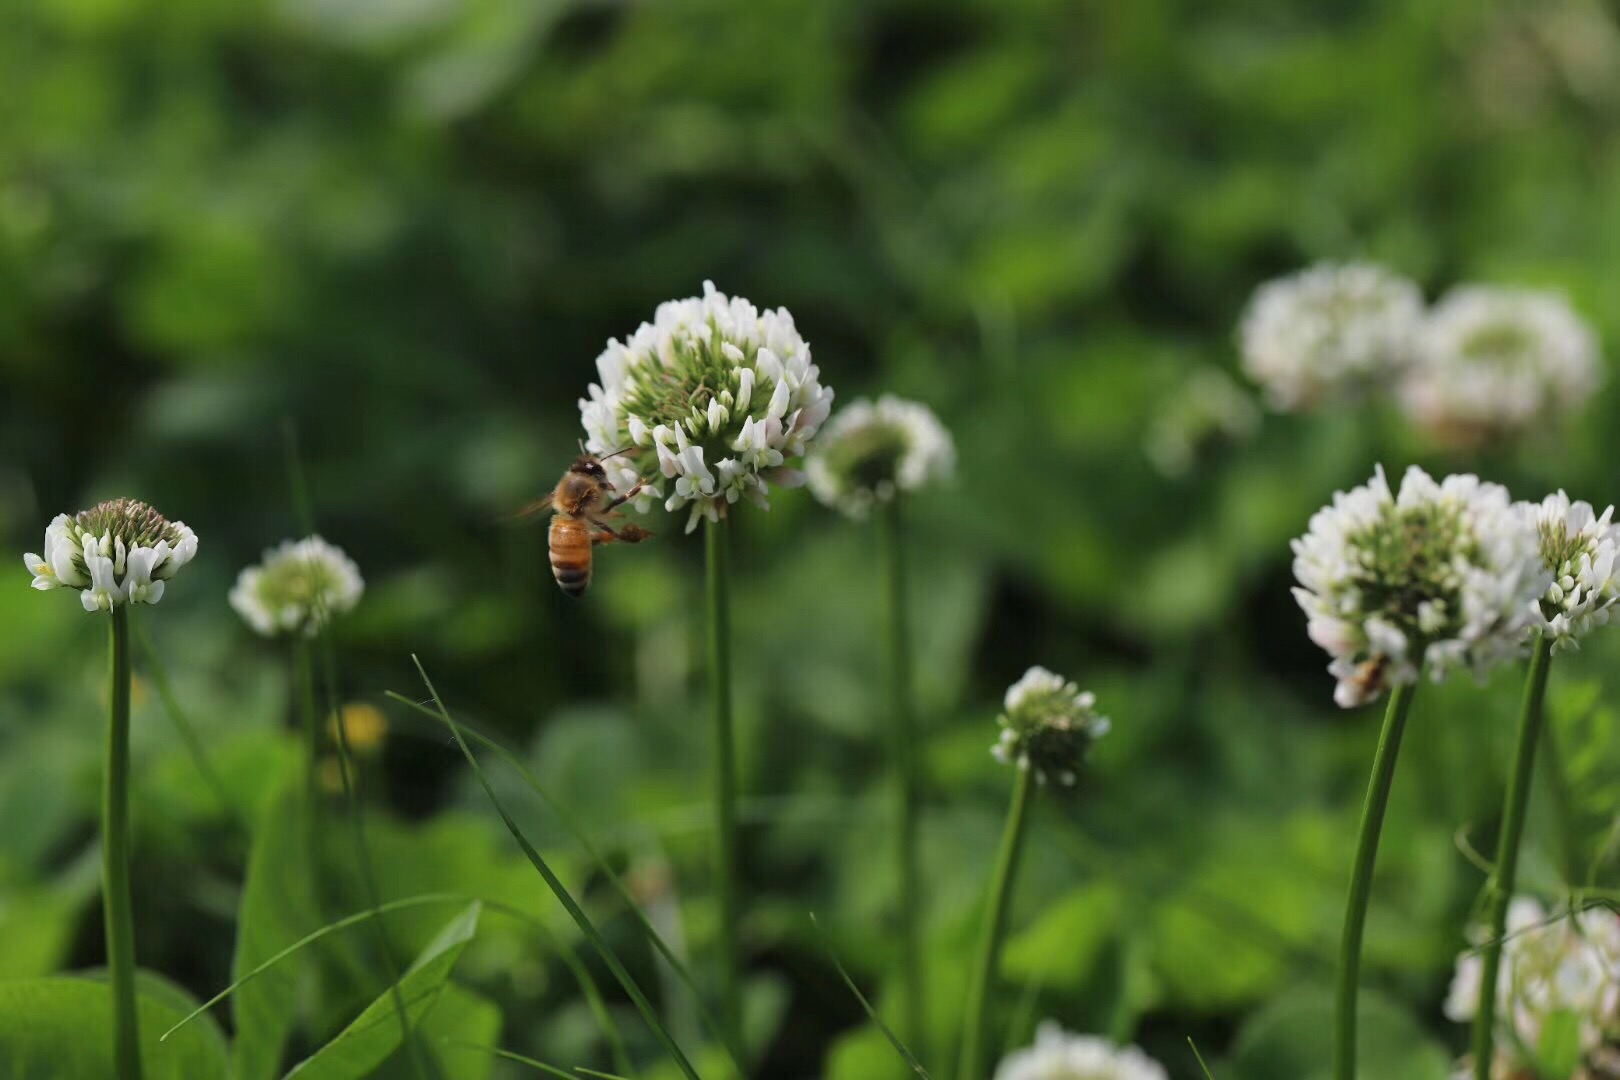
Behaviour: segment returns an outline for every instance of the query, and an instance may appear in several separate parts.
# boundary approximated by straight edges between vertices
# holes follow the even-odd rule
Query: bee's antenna
[[[575,439],[581,455],[583,455],[587,452],[582,439]]]
[[[634,444],[621,448],[598,458],[599,461],[607,460],[624,454],[629,452],[635,448]]]

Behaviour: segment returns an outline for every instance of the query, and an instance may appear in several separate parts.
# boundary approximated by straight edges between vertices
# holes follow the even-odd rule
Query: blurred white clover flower
[[[1000,1062],[994,1074],[994,1080],[1168,1080],[1168,1074],[1164,1067],[1134,1046],[1119,1047],[1104,1038],[1071,1034],[1052,1021],[1045,1021],[1038,1028],[1033,1046],[1011,1052]]]
[[[864,519],[875,502],[888,502],[898,492],[910,492],[949,478],[955,469],[955,448],[949,433],[927,406],[886,394],[874,403],[864,399],[855,401],[835,414],[823,429],[812,452],[806,457],[806,471],[811,492],[823,503],[855,519]]]
[[[1239,339],[1245,371],[1264,389],[1268,402],[1278,410],[1291,411],[1359,396],[1410,363],[1414,335],[1423,316],[1422,292],[1412,282],[1377,265],[1320,263],[1295,274],[1265,283],[1254,294],[1240,324]]]
[[[1204,455],[1213,452],[1220,446],[1245,442],[1255,434],[1261,423],[1260,410],[1253,397],[1224,372],[1212,365],[1201,365],[1191,372],[1173,394],[1168,397],[1151,422],[1144,437],[1144,449],[1150,461],[1162,475],[1174,479],[1187,475]]]
[[[1610,506],[1598,517],[1590,504],[1583,501],[1572,502],[1562,489],[1539,503],[1521,503],[1520,508],[1536,528],[1541,559],[1553,578],[1538,604],[1555,651],[1565,648],[1579,649],[1579,638],[1610,621],[1613,606],[1620,595],[1620,567],[1615,566],[1620,550],[1620,527],[1612,523],[1614,508]]]
[[[1485,286],[1464,286],[1449,292],[1427,315],[1417,335],[1415,356],[1398,389],[1401,405],[1412,421],[1441,443],[1471,448],[1494,438],[1509,437],[1572,412],[1593,394],[1601,380],[1598,344],[1593,332],[1561,295],[1542,291]]]
[[[122,604],[156,604],[164,595],[167,580],[194,557],[198,542],[194,533],[181,522],[170,522],[149,505],[129,498],[103,502],[74,516],[59,514],[46,529],[45,555],[25,554],[25,566],[33,576],[32,587],[43,591],[66,586],[80,591],[80,601],[87,612],[105,611]]]
[[[830,412],[834,392],[822,386],[810,350],[786,309],[759,311],[748,300],[726,296],[705,281],[704,296],[660,303],[652,323],[644,323],[624,342],[613,339],[596,361],[600,379],[579,402],[588,451],[603,457],[610,480],[622,492],[644,484],[633,505],[644,512],[672,481],[664,506],[671,513],[689,505],[688,533],[702,517],[717,521],[727,506],[744,497],[766,509],[768,485],[797,486],[804,478],[785,464],[802,456]],[[645,450],[608,459],[609,454],[632,447]]]
[[[1511,901],[1496,992],[1496,1016],[1503,1033],[1497,1040],[1498,1056],[1492,1071],[1502,1066],[1509,1077],[1536,1066],[1533,1055],[1548,1022],[1573,1022],[1578,1031],[1579,1047],[1587,1066],[1614,1060],[1616,1040],[1620,1040],[1620,916],[1608,909],[1575,910],[1553,919],[1536,899],[1520,896]],[[1483,975],[1483,958],[1471,949],[1460,955],[1444,1008],[1448,1019],[1469,1024],[1476,1015]]]
[[[1368,484],[1334,495],[1333,504],[1312,516],[1306,535],[1293,541],[1296,600],[1307,616],[1309,637],[1333,657],[1329,670],[1338,680],[1334,701],[1347,709],[1373,700],[1392,685],[1413,683],[1424,666],[1437,682],[1455,668],[1467,668],[1481,676],[1495,664],[1522,654],[1527,633],[1539,620],[1533,601],[1544,593],[1553,576],[1543,568],[1534,527],[1499,484],[1483,483],[1472,475],[1453,475],[1438,484],[1418,466],[1407,469],[1398,496],[1392,495],[1381,466]]]
[[[1034,665],[1005,692],[1004,711],[998,718],[999,738],[990,750],[997,761],[1033,771],[1038,782],[1044,783],[1050,778],[1065,786],[1072,786],[1091,743],[1108,732],[1112,722],[1095,711],[1095,695],[1045,668]]]
[[[341,549],[316,535],[300,540],[288,540],[265,552],[261,562],[243,569],[229,595],[230,604],[255,632],[265,636],[296,632],[312,635],[330,618],[354,609],[364,591],[364,584],[356,564]]]

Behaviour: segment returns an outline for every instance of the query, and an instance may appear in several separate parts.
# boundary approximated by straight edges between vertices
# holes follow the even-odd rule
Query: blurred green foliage
[[[198,531],[202,552],[145,621],[232,801],[221,808],[155,699],[137,703],[137,891],[141,962],[204,997],[228,983],[239,938],[270,918],[276,942],[319,917],[259,881],[292,748],[286,650],[252,638],[223,601],[236,570],[296,528],[283,453],[284,426],[300,431],[321,531],[358,559],[369,591],[339,640],[346,697],[382,705],[383,690],[417,693],[409,654],[419,653],[454,709],[519,750],[629,874],[664,932],[689,943],[701,978],[709,935],[699,554],[671,517],[656,543],[606,553],[590,597],[569,602],[548,581],[540,531],[498,521],[554,481],[579,436],[576,407],[602,343],[703,282],[792,312],[842,399],[889,390],[930,403],[962,451],[957,486],[916,503],[911,552],[928,781],[924,829],[933,1068],[947,1073],[969,948],[1008,781],[987,755],[999,691],[1033,662],[1077,677],[1116,721],[1076,799],[1042,801],[1015,905],[998,1021],[1011,1045],[1043,1017],[1141,1042],[1178,1076],[1193,1075],[1189,1033],[1223,1077],[1314,1076],[1352,833],[1375,722],[1333,709],[1324,665],[1289,597],[1289,541],[1328,495],[1386,464],[1480,469],[1527,497],[1557,486],[1602,505],[1617,497],[1613,386],[1573,425],[1479,459],[1445,458],[1378,411],[1267,419],[1248,445],[1215,447],[1173,479],[1154,471],[1143,440],[1198,370],[1235,367],[1230,332],[1253,285],[1314,258],[1375,257],[1439,290],[1465,278],[1556,286],[1615,344],[1614,268],[1620,260],[1620,25],[1604,0],[1193,3],[514,0],[18,0],[0,40],[0,530],[15,553],[35,547],[48,517],[117,493],[144,497]],[[761,1075],[869,1080],[900,1067],[826,962],[809,910],[881,1008],[892,943],[873,536],[790,492],[739,521],[736,631],[746,805],[750,1038]],[[66,596],[33,594],[17,568],[0,615],[0,977],[33,977],[101,963],[94,833],[104,629]],[[1518,674],[1422,691],[1387,828],[1368,943],[1369,1020],[1384,1077],[1440,1077],[1462,1034],[1437,1009],[1482,875],[1455,842],[1490,851]],[[437,890],[504,899],[548,923],[561,949],[579,947],[431,722],[390,706],[391,739],[363,776],[386,898]],[[1549,896],[1596,875],[1616,808],[1615,643],[1602,637],[1554,669],[1552,707],[1568,789],[1539,787],[1524,875]],[[446,1029],[569,1065],[608,1063],[595,1022],[553,948],[487,910],[442,1005]],[[554,820],[508,775],[524,826],[583,892],[684,1039],[699,1039],[697,1015]],[[330,1037],[382,990],[374,963],[334,945],[313,958],[323,995],[296,1038]],[[452,912],[431,908],[390,920],[401,962],[425,947]],[[326,918],[364,905],[334,828]],[[624,1000],[609,1001],[638,1062],[657,1051]]]

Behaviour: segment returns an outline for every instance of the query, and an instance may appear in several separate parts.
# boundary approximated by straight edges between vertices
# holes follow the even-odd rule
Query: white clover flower
[[[745,299],[728,297],[705,281],[703,296],[659,304],[652,323],[643,323],[624,343],[613,339],[597,360],[600,382],[589,387],[589,398],[579,400],[587,450],[602,457],[610,479],[622,492],[643,485],[633,505],[642,512],[670,486],[664,507],[671,512],[690,506],[687,532],[703,517],[717,521],[726,508],[744,497],[766,509],[768,485],[797,486],[804,478],[785,464],[801,456],[829,414],[834,393],[820,384],[810,350],[785,309],[760,311]],[[632,447],[642,448],[612,459],[605,456]]]
[[[1040,784],[1052,777],[1065,786],[1074,786],[1079,768],[1092,741],[1108,733],[1112,722],[1095,711],[1095,695],[1045,668],[1035,665],[1005,692],[1004,712],[997,718],[1001,731],[990,751],[998,761],[1032,771]]]
[[[1494,438],[1513,436],[1572,412],[1593,394],[1601,379],[1598,345],[1593,332],[1560,295],[1540,291],[1468,285],[1452,291],[1431,310],[1418,333],[1415,361],[1400,384],[1400,403],[1409,417],[1438,441],[1470,448]]]
[[[59,514],[46,529],[45,555],[25,554],[25,566],[33,576],[32,587],[44,591],[66,586],[80,591],[80,601],[87,612],[110,610],[117,605],[138,603],[155,604],[164,596],[166,581],[195,556],[198,541],[194,533],[181,522],[170,522],[149,505],[129,498],[105,501],[76,515]]]
[[[1496,664],[1522,654],[1528,629],[1539,619],[1532,602],[1546,590],[1552,575],[1542,567],[1535,530],[1499,484],[1483,483],[1471,475],[1453,475],[1438,484],[1418,466],[1409,467],[1397,496],[1392,495],[1381,466],[1368,484],[1334,496],[1332,505],[1313,514],[1306,535],[1294,541],[1295,598],[1308,617],[1309,637],[1333,657],[1328,670],[1339,680],[1334,700],[1346,709],[1371,701],[1392,685],[1413,683],[1424,666],[1437,682],[1453,669],[1466,668],[1481,676]]]
[[[811,492],[823,503],[855,519],[864,519],[875,502],[887,502],[898,492],[910,492],[949,478],[955,469],[955,447],[948,432],[928,407],[887,394],[875,401],[857,400],[839,411],[824,427],[813,452],[806,458],[806,472]]]
[[[1222,446],[1245,442],[1255,434],[1261,422],[1260,410],[1252,396],[1220,369],[1210,365],[1201,365],[1193,370],[1157,412],[1144,437],[1144,449],[1150,461],[1164,476],[1174,479],[1185,476],[1201,458]]]
[[[1169,1080],[1165,1068],[1134,1046],[1119,1047],[1103,1038],[1070,1034],[1053,1021],[1045,1021],[1039,1026],[1033,1046],[1010,1053],[998,1064],[993,1080]]]
[[[1614,509],[1611,505],[1598,517],[1589,503],[1571,501],[1562,489],[1539,503],[1520,503],[1520,508],[1536,529],[1542,561],[1553,578],[1537,607],[1545,622],[1545,631],[1552,637],[1554,650],[1579,648],[1579,638],[1610,621],[1612,605],[1620,598],[1620,575],[1615,562],[1620,551],[1620,527],[1612,523]]]
[[[1556,1017],[1571,1017],[1578,1025],[1580,1050],[1589,1065],[1614,1052],[1615,1041],[1620,1038],[1620,916],[1606,909],[1571,912],[1552,920],[1540,903],[1530,897],[1516,897],[1510,904],[1496,993],[1496,1016],[1502,1032],[1497,1038],[1498,1056],[1492,1067],[1506,1066],[1506,1075],[1518,1075],[1514,1070],[1534,1068],[1536,1061],[1523,1058],[1538,1046],[1543,1027]],[[1445,1006],[1446,1017],[1460,1023],[1470,1023],[1476,1015],[1484,960],[1474,949],[1460,955]]]
[[[1321,263],[1295,274],[1263,284],[1252,299],[1240,325],[1239,339],[1245,370],[1264,389],[1270,405],[1290,412],[1335,400],[1358,397],[1410,362],[1414,334],[1423,315],[1423,301],[1419,289],[1408,280],[1376,265]]]
[[[341,549],[316,535],[300,540],[288,540],[265,552],[262,562],[243,569],[229,595],[230,606],[259,634],[267,636],[296,631],[312,636],[329,618],[353,610],[365,588],[357,566]]]

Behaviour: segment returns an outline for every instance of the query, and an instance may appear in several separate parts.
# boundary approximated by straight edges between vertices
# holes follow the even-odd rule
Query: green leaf
[[[105,980],[82,976],[55,976],[46,978],[0,982],[0,1075],[10,1080],[60,1080],[67,1077],[109,1077],[114,1075],[111,999]],[[142,1035],[142,1065],[146,1080],[216,1080],[229,1074],[229,1055],[225,1038],[211,1021],[194,1025],[165,1042],[158,1035],[186,1014],[190,998],[175,986],[149,973],[138,974],[138,1010]]]
[[[487,998],[452,982],[445,985],[438,1004],[422,1021],[420,1027],[424,1041],[439,1061],[444,1075],[460,1080],[489,1080],[497,1058],[483,1048],[496,1046],[500,1039],[503,1019],[499,1008]]]
[[[1582,1058],[1581,1038],[1581,1016],[1569,1010],[1556,1010],[1545,1018],[1535,1050],[1539,1075],[1551,1077],[1574,1076]]]
[[[1239,1033],[1228,1073],[1244,1080],[1327,1080],[1332,1074],[1333,997],[1330,991],[1319,987],[1305,987],[1285,994],[1254,1016]],[[1359,997],[1358,1075],[1383,1080],[1444,1080],[1449,1074],[1449,1056],[1410,1015],[1385,998],[1363,989]]]
[[[343,1032],[288,1073],[287,1080],[355,1080],[368,1075],[402,1043],[405,1035],[390,991],[376,998]],[[482,905],[474,902],[453,918],[396,983],[404,1008],[407,1024],[414,1029],[438,1002],[454,965],[476,930]]]
[[[1055,989],[1074,990],[1081,988],[1094,973],[1104,948],[1114,940],[1118,926],[1121,897],[1117,889],[1107,885],[1087,885],[1074,890],[1053,902],[1032,925],[1009,940],[1005,947],[1002,962],[1004,974],[1018,981],[1035,981]]]
[[[231,970],[234,982],[321,925],[309,864],[305,813],[301,796],[301,758],[287,774],[260,814],[239,909],[236,949]],[[279,1074],[284,1043],[295,1021],[301,976],[308,959],[300,954],[242,985],[232,1004],[237,1037],[234,1049],[239,1080],[266,1080]]]

